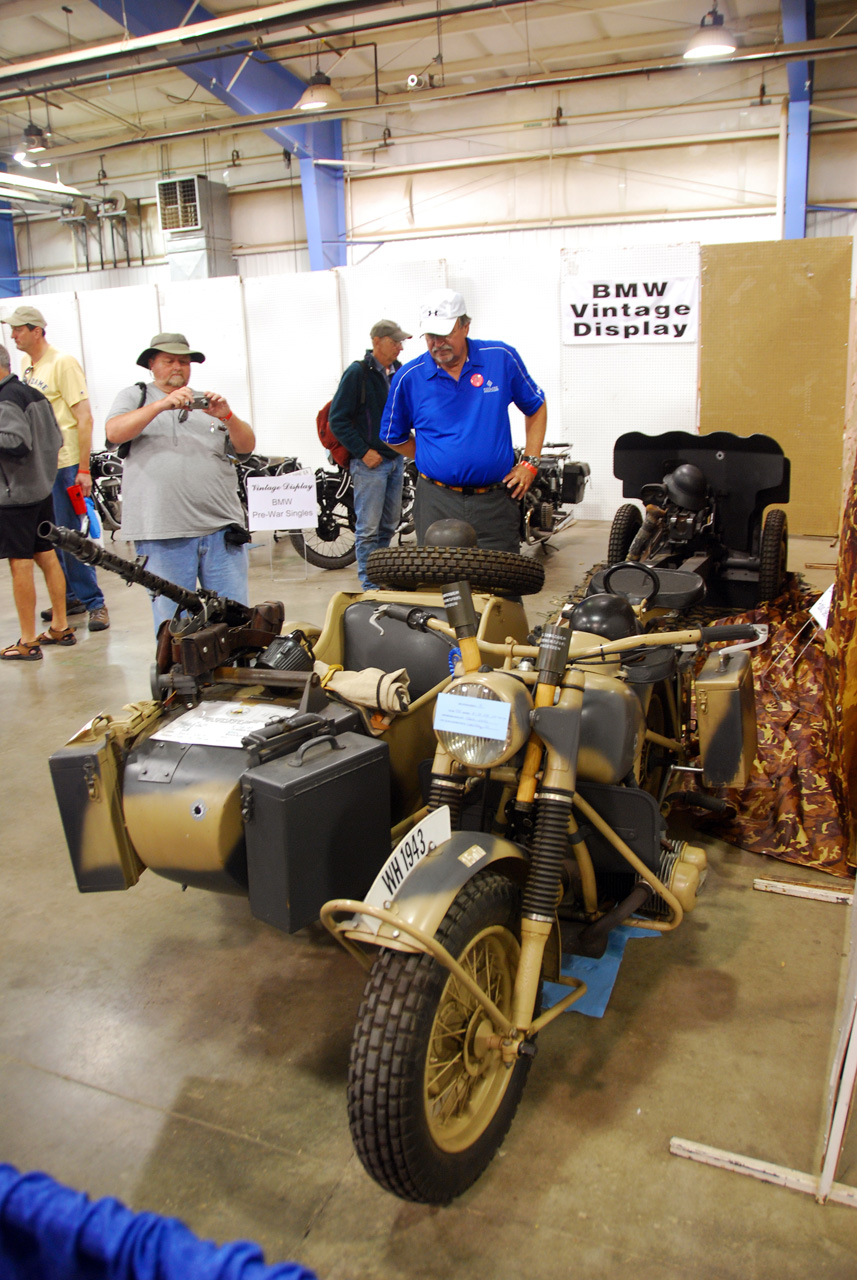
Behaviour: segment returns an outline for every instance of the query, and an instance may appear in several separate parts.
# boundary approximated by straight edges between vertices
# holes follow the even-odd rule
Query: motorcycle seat
[[[376,601],[357,601],[346,607],[343,616],[343,668],[355,672],[374,666],[390,673],[404,667],[408,672],[411,701],[415,701],[449,676],[449,645],[436,633],[415,631],[402,622],[380,618],[381,632],[370,620],[377,607]],[[425,611],[445,622],[447,617],[445,608],[428,606]]]
[[[662,608],[670,610],[680,610],[688,608],[702,600],[705,595],[705,583],[701,576],[689,570],[666,569],[658,567],[656,571],[659,579],[659,587],[656,595],[647,595],[647,590],[651,590],[651,582],[640,573],[634,574],[634,582],[626,589],[622,589],[623,570],[616,573],[611,581],[611,588],[615,594],[621,594],[632,604],[639,604],[646,598],[649,608]],[[594,573],[587,591],[587,595],[603,592],[606,569]]]

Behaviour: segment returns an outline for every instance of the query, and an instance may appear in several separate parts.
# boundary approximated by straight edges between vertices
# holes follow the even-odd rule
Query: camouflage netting
[[[817,596],[791,576],[783,595],[752,612],[721,620],[725,622],[766,622],[772,631],[767,643],[752,652],[759,745],[749,784],[741,791],[721,791],[736,807],[736,816],[730,820],[711,818],[701,820],[707,829],[741,848],[843,877],[853,874],[849,863],[852,823],[846,796],[840,720],[834,709],[842,697],[831,703],[831,687],[838,688],[838,663],[832,649],[833,625],[823,639],[808,611]],[[842,580],[854,585],[857,571]],[[857,601],[852,597],[853,617],[857,615]]]

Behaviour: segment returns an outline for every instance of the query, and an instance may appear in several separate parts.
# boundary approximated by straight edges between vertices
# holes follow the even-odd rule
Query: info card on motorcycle
[[[279,706],[248,704],[225,701],[211,701],[201,703],[153,733],[151,737],[158,740],[188,744],[240,748],[245,737],[250,733],[297,714],[296,710]]]

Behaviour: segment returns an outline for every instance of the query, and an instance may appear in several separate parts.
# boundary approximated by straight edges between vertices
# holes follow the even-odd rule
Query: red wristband
[[[88,475],[91,474],[90,470],[78,467],[78,473],[80,474],[84,474]]]
[[[230,410],[229,414],[223,419],[224,423],[228,422],[234,415],[233,416],[233,411]]]
[[[531,463],[523,460],[518,464],[524,467],[532,472],[533,476],[538,474],[538,468]]]

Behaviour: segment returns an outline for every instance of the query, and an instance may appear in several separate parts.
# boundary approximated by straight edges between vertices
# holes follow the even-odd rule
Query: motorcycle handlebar
[[[751,624],[730,624],[725,625],[705,627],[701,628],[701,638],[703,642],[708,643],[719,641],[734,640],[738,641],[747,640],[757,640],[759,634],[755,626]]]

